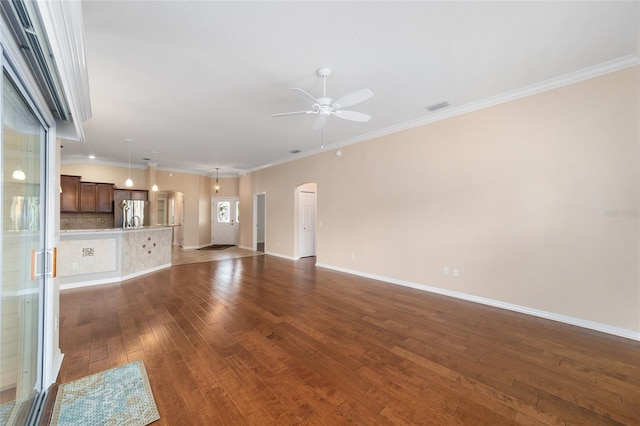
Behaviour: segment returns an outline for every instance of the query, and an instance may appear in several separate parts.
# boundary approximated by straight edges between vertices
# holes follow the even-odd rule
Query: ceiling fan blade
[[[320,104],[320,102],[313,96],[304,90],[300,88],[290,88],[290,90],[293,90],[298,92],[306,96],[314,101],[314,104]]]
[[[313,128],[315,130],[321,130],[325,127],[328,116],[327,114],[320,114],[316,120],[315,120]]]
[[[369,88],[356,91],[346,95],[334,101],[332,105],[337,109],[348,107],[359,103],[371,98],[374,94]]]
[[[370,115],[363,113],[354,111],[342,110],[338,110],[331,113],[338,117],[343,119],[352,121],[365,122],[369,121],[372,117]]]
[[[309,114],[318,113],[315,111],[297,111],[293,112],[281,113],[272,114],[272,117],[285,116],[290,115],[305,114]]]

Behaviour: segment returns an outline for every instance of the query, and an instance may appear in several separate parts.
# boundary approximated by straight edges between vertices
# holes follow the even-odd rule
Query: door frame
[[[318,193],[317,184],[313,182],[298,185],[295,190],[295,196],[294,227],[294,259],[296,260],[301,258],[300,254],[301,250],[300,240],[302,232],[302,225],[300,220],[301,204],[301,199],[300,194],[303,192],[311,192],[315,194],[314,211],[314,254],[311,256],[304,256],[307,257],[317,256],[317,237],[318,219],[317,215],[318,205],[318,199],[317,195]]]
[[[29,421],[39,417],[39,411],[47,395],[47,390],[55,381],[61,366],[63,357],[59,347],[59,290],[55,283],[54,272],[56,259],[54,253],[59,227],[59,191],[60,187],[58,161],[60,147],[56,137],[56,122],[40,93],[40,89],[22,55],[22,51],[3,25],[0,34],[0,69],[7,74],[18,89],[45,131],[45,135],[40,156],[41,188],[41,214],[40,223],[41,243],[38,249],[43,253],[41,258],[46,264],[40,284],[40,293],[38,321],[37,378],[35,387],[36,395],[31,409]]]

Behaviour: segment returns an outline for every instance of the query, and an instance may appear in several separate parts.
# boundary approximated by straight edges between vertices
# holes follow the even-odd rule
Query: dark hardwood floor
[[[161,417],[157,425],[276,424],[489,424],[579,424],[583,425],[640,424],[640,343],[571,326],[314,267],[315,258],[294,262],[267,255],[214,262],[180,265],[119,284],[64,291],[61,295],[61,348],[65,356],[58,382],[62,383],[137,359],[143,358]]]

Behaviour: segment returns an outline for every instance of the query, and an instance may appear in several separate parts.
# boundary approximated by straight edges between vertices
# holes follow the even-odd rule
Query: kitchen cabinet
[[[96,212],[103,213],[113,213],[113,184],[109,184],[97,183],[96,186]]]
[[[80,182],[79,200],[80,206],[80,212],[95,212],[96,210],[95,206],[96,202],[96,184],[89,182]]]
[[[144,190],[128,190],[118,189],[114,191],[114,201],[117,208],[120,204],[120,201],[125,200],[137,200],[148,201],[148,191]]]
[[[79,206],[80,176],[61,175],[60,190],[61,188],[60,199],[60,208],[61,212],[79,212]]]
[[[86,182],[80,182],[80,212],[88,212],[109,213],[113,212],[113,184]]]
[[[85,213],[113,213],[113,183],[81,182],[81,176],[61,175],[60,212]]]
[[[129,199],[136,200],[148,201],[148,191],[144,190],[132,190],[131,193],[131,198]]]

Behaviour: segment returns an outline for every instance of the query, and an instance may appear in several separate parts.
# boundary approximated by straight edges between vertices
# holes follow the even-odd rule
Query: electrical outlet
[[[448,267],[444,267],[443,270],[443,275],[447,276],[451,273],[450,272]]]
[[[460,276],[460,272],[459,269],[455,269],[454,267],[453,271],[453,275],[454,277],[458,277]]]

